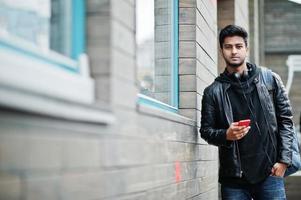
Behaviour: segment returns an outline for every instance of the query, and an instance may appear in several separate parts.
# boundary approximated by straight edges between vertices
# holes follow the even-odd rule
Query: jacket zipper
[[[238,142],[237,141],[233,141],[235,142],[235,147],[236,145],[238,159],[239,165],[239,174],[240,172],[239,176],[241,179],[243,172],[241,166],[240,152],[239,151]]]

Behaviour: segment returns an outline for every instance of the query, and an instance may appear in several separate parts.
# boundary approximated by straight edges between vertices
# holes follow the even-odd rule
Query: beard
[[[237,68],[243,64],[244,62],[244,60],[238,63],[232,63],[228,61],[225,59],[225,61],[227,65],[228,66],[233,68]]]

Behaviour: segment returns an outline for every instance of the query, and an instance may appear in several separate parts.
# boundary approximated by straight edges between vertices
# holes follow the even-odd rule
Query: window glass
[[[175,89],[173,86],[173,66],[173,59],[178,59],[173,57],[173,36],[172,27],[173,19],[172,15],[173,9],[172,0],[136,0],[136,33],[137,55],[137,77],[140,89],[140,93],[164,103],[172,106],[173,93]]]
[[[72,11],[71,0],[0,0],[0,36],[9,36],[27,41],[35,45],[42,50],[48,50],[50,49],[67,56],[71,56],[71,32],[72,24],[71,17]]]

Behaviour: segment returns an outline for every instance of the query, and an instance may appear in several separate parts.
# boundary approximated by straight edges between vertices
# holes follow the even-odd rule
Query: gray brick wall
[[[188,199],[199,195],[203,195],[217,189],[216,175],[217,171],[216,148],[206,145],[196,134],[196,127],[181,123],[142,114],[138,115],[133,111],[120,109],[116,114],[119,125],[107,127],[96,125],[81,124],[36,116],[11,112],[11,111],[2,112],[0,116],[1,132],[0,155],[1,185],[1,199],[40,199],[101,199],[106,197],[112,199],[126,198],[131,199],[138,194],[148,199]],[[180,162],[181,172],[181,180],[178,184],[175,180],[175,161]],[[41,125],[36,121],[42,121]]]
[[[179,20],[179,41],[179,69],[180,91],[180,113],[194,120],[197,120],[197,124],[199,124],[200,114],[200,106],[198,103],[204,90],[205,86],[212,82],[217,73],[217,42],[216,37],[217,33],[216,14],[216,5],[211,1],[200,1],[180,1]]]
[[[235,24],[241,26],[245,28],[248,33],[249,31],[249,0],[235,0]]]
[[[249,47],[250,45],[249,54],[249,60],[253,63],[259,64],[260,62],[260,55],[259,32],[259,19],[260,14],[259,9],[259,1],[257,0],[249,0]]]
[[[300,19],[301,5],[289,1],[271,0],[265,0],[265,32],[264,37],[265,43],[265,65],[269,67],[279,74],[286,85],[287,79],[288,69],[286,63],[287,57],[292,54],[301,54],[300,33],[301,28]],[[301,111],[301,96],[300,89],[301,73],[299,72],[295,72],[293,81],[289,96],[293,109],[294,119],[295,124],[299,124],[300,115]]]
[[[92,76],[96,82],[96,106],[104,104],[111,109],[117,121],[113,124],[89,123],[62,119],[41,115],[37,115],[4,108],[0,109],[0,199],[11,200],[30,199],[56,199],[73,200],[82,199],[86,200],[105,199],[173,199],[217,199],[218,195],[217,172],[218,174],[217,148],[209,145],[199,137],[198,132],[202,94],[205,87],[212,82],[217,73],[217,33],[216,4],[209,0],[180,0],[179,16],[180,42],[179,74],[180,84],[180,115],[165,112],[137,105],[137,94],[135,60],[135,5],[134,0],[88,0],[87,5],[87,49],[90,60]]]
[[[297,53],[295,52],[301,53],[301,43],[300,39],[301,35],[301,26],[300,22],[301,18],[300,12],[301,8],[301,5],[299,4],[288,1],[276,0],[266,0],[265,3],[265,52],[274,52],[279,53],[284,52]]]
[[[217,8],[215,2],[206,0],[186,1],[180,1],[179,18],[179,59],[180,105],[180,113],[196,121],[198,126],[200,123],[200,116],[201,106],[200,104],[204,88],[213,81],[217,74]],[[215,163],[214,165],[215,170],[212,171],[210,177],[204,177],[204,182],[200,184],[200,188],[207,184],[207,189],[201,188],[201,191],[195,192],[191,199],[200,199],[208,197],[211,199],[218,199],[217,166]],[[197,152],[211,151],[217,147],[207,145],[203,140],[202,143],[206,147],[202,150]],[[210,160],[217,159],[217,152],[211,154]],[[202,165],[207,166],[206,160]]]

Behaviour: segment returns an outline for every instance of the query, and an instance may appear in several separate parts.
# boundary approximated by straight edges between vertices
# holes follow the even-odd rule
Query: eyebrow
[[[237,43],[233,44],[229,43],[225,43],[224,45],[243,45],[243,43]]]

